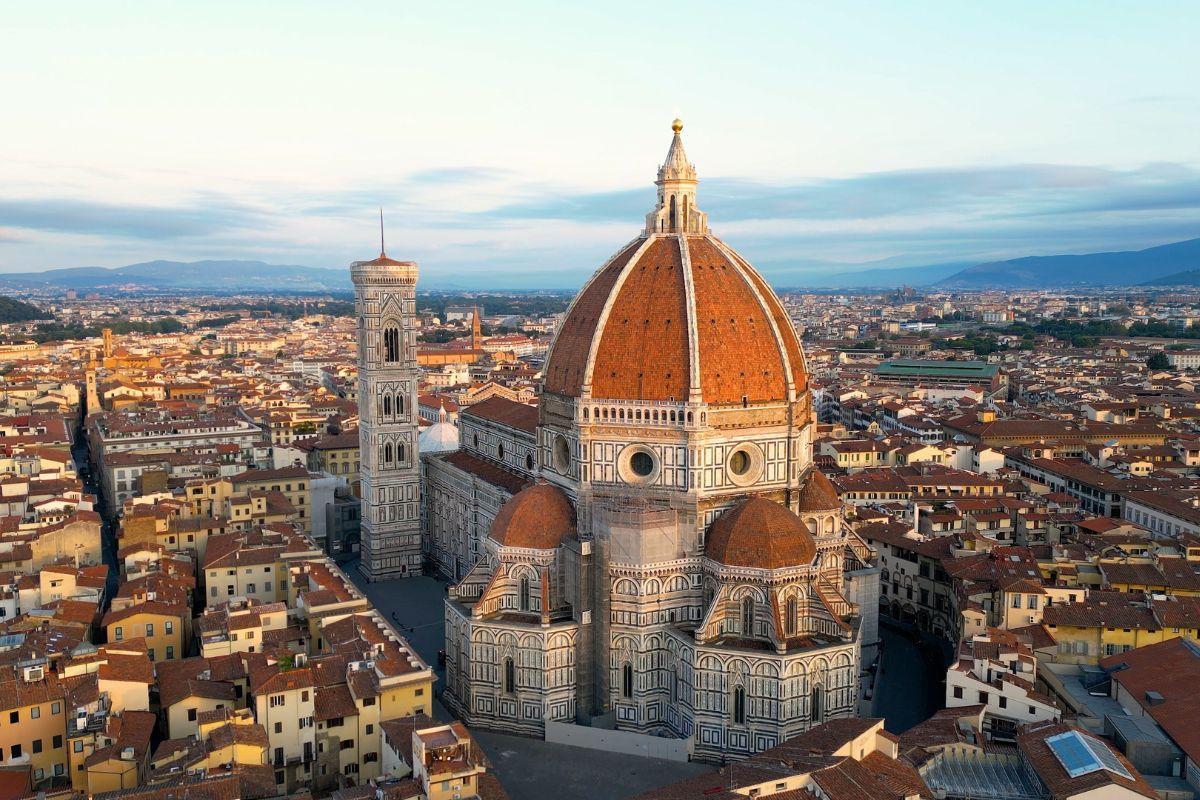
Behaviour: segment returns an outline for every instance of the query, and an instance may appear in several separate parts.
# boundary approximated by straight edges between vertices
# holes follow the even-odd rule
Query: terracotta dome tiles
[[[592,395],[605,398],[634,398],[653,401],[684,400],[688,395],[690,381],[687,309],[682,260],[678,240],[672,237],[656,239],[626,271],[626,276],[609,313],[596,354],[592,377]]]
[[[798,508],[800,512],[816,512],[837,510],[841,509],[842,505],[836,490],[829,478],[822,472],[814,467],[809,473],[800,491],[798,499]]]
[[[743,259],[724,248],[711,235],[658,235],[647,244],[643,237],[627,247],[592,279],[571,307],[547,361],[545,391],[578,397],[588,382],[587,368],[593,340],[599,335],[591,375],[591,396],[601,400],[687,401],[692,383],[692,347],[697,351],[700,399],[711,405],[737,405],[788,401],[788,369],[797,396],[806,389],[802,350],[786,312],[766,282]],[[688,333],[689,293],[680,244],[687,246],[696,324],[695,342]],[[646,248],[634,259],[642,243]],[[601,327],[606,304],[609,310]]]
[[[817,552],[814,540],[803,521],[784,506],[762,497],[750,497],[722,514],[711,524],[705,543],[705,553],[708,558],[727,566],[766,569],[784,569],[811,564]]]
[[[590,349],[604,307],[621,273],[643,242],[638,239],[625,248],[587,284],[572,304],[559,332],[547,361],[544,387],[546,391],[571,396],[578,396],[584,381]]]
[[[502,546],[545,550],[557,548],[564,538],[575,531],[575,511],[570,501],[560,489],[552,485],[543,483],[534,485],[521,490],[502,505],[487,535]]]

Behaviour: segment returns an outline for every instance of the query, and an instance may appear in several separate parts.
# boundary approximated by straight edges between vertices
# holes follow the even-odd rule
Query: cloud
[[[266,261],[334,266],[361,257],[375,243],[377,208],[386,210],[388,249],[421,261],[423,279],[484,287],[576,285],[638,230],[655,197],[653,185],[592,191],[527,182],[508,170],[469,167],[432,167],[347,188],[305,189],[282,185],[256,185],[235,201],[220,194],[193,194],[187,202],[137,205],[74,199],[0,199],[0,227],[23,241],[0,240],[6,269],[105,262],[117,265],[132,253],[132,260],[253,257]],[[1126,170],[1084,165],[1026,164],[899,170],[844,177],[770,182],[740,177],[702,179],[697,199],[715,231],[772,277],[813,269],[830,274],[882,264],[900,266],[983,261],[1031,255],[1139,248],[1200,236],[1200,172],[1185,164],[1159,163]]]
[[[108,203],[68,198],[0,198],[0,224],[15,228],[69,234],[86,234],[147,240],[165,240],[212,235],[251,225],[263,215],[256,209],[207,195],[194,204],[175,206],[160,206]]]

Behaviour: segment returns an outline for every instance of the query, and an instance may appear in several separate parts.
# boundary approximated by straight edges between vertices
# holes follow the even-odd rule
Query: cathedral
[[[470,725],[539,736],[548,722],[585,724],[688,740],[695,758],[744,758],[826,720],[857,714],[863,649],[876,643],[878,572],[871,549],[845,525],[837,493],[812,462],[813,415],[803,352],[788,315],[768,284],[743,257],[710,232],[676,119],[668,155],[657,173],[657,200],[640,233],[594,273],[569,307],[546,358],[542,396],[537,409],[494,397],[460,413],[460,449],[413,460],[409,443],[394,483],[407,488],[418,465],[421,490],[421,556],[415,555],[408,509],[396,520],[365,493],[385,488],[387,442],[406,445],[411,439],[372,419],[393,384],[411,404],[411,375],[363,377],[364,567],[368,574],[391,574],[389,566],[368,566],[378,554],[415,571],[421,558],[452,582],[445,604],[445,703]],[[386,335],[360,330],[361,358],[387,343]],[[360,313],[387,314],[360,296]],[[411,342],[401,323],[401,362]],[[368,482],[368,435],[374,457]]]

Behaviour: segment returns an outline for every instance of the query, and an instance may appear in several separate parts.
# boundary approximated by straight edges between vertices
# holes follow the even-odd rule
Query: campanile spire
[[[696,207],[695,195],[698,182],[695,166],[688,160],[681,136],[683,121],[677,118],[672,123],[673,137],[665,160],[658,170],[656,182],[658,191],[656,208],[647,215],[646,233],[685,233],[704,234],[708,232],[707,215]]]

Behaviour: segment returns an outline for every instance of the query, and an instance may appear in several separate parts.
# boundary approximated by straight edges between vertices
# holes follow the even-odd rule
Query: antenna
[[[380,208],[380,227],[381,249],[381,257],[386,256],[385,244],[384,239],[384,220],[382,208]]]

